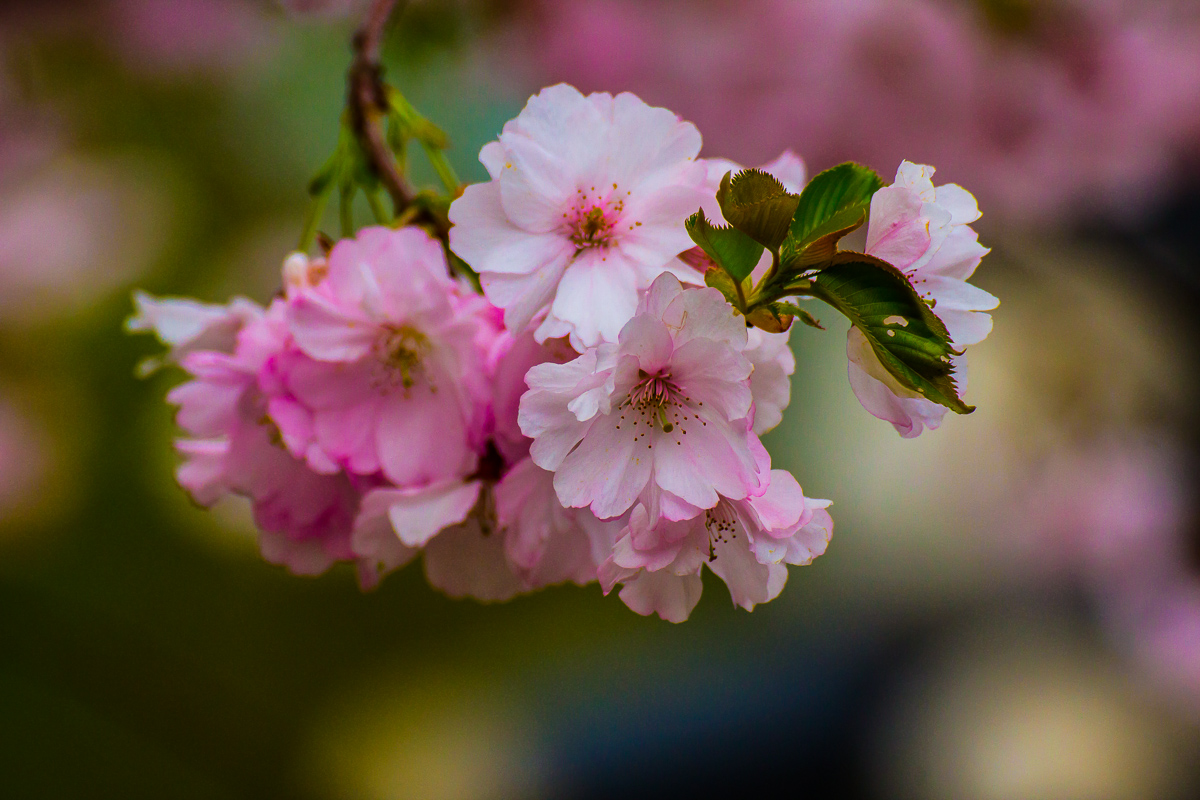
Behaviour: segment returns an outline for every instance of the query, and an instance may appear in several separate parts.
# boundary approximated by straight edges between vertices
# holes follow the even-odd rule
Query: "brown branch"
[[[403,213],[413,201],[413,193],[401,172],[385,137],[383,122],[387,115],[388,105],[380,61],[383,35],[388,21],[403,5],[395,0],[374,0],[363,23],[354,36],[353,41],[354,58],[348,74],[348,108],[354,132],[370,166],[390,195],[397,216]]]

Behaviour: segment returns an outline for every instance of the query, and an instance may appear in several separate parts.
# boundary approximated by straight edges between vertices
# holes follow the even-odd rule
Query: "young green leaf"
[[[721,182],[716,197],[726,220],[731,225],[771,251],[776,252],[786,237],[800,197],[789,193],[777,179],[765,172],[755,169],[741,171],[735,176],[727,172]]]
[[[787,302],[775,302],[770,305],[778,314],[786,314],[798,318],[805,324],[811,327],[821,330],[826,330],[815,317],[808,311],[793,303]]]
[[[799,250],[815,238],[846,226],[853,217],[852,208],[861,207],[864,214],[872,196],[882,185],[882,181],[873,170],[850,161],[827,170],[814,177],[801,193],[799,203],[790,226],[791,235]],[[835,225],[832,229],[824,226]]]
[[[804,242],[798,242],[789,237],[782,247],[780,255],[781,269],[779,275],[780,279],[785,281],[810,270],[821,269],[829,265],[837,251],[840,240],[860,227],[866,222],[866,207],[859,205],[841,211],[816,228]]]
[[[740,311],[744,311],[744,300],[738,289],[738,285],[724,269],[714,267],[709,269],[705,273],[705,281],[706,285],[721,292],[728,302]]]
[[[763,246],[740,231],[729,227],[711,225],[701,209],[687,219],[686,228],[693,241],[715,262],[730,274],[735,282],[739,282],[746,278],[753,270],[763,253]]]
[[[960,414],[969,413],[975,409],[964,404],[958,395],[950,356],[956,354],[944,325],[916,293],[903,273],[884,261],[859,253],[843,252],[835,255],[831,265],[814,278],[811,293],[846,315],[863,334],[882,364],[900,384]]]

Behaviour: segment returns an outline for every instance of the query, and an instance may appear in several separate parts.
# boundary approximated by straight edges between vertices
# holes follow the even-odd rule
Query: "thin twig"
[[[395,215],[399,216],[413,202],[413,192],[399,169],[394,156],[386,140],[383,123],[388,111],[387,97],[382,80],[382,70],[380,59],[384,31],[390,18],[402,8],[403,3],[392,0],[374,0],[363,23],[353,38],[354,59],[348,75],[348,106],[355,135],[373,170],[392,199]]]

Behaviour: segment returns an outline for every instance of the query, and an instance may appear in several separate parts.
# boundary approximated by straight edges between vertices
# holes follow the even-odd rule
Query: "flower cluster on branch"
[[[364,588],[421,555],[429,582],[447,594],[496,601],[556,583],[598,581],[637,612],[682,622],[698,602],[705,566],[726,584],[734,603],[748,610],[779,595],[791,565],[807,564],[825,551],[833,529],[827,501],[808,498],[790,473],[775,468],[759,437],[782,421],[796,364],[787,342],[794,319],[821,326],[805,307],[818,298],[847,316],[850,384],[866,409],[908,437],[939,425],[946,410],[969,413],[960,396],[965,347],[986,337],[995,298],[965,282],[986,252],[969,226],[980,215],[972,197],[957,185],[933,187],[932,168],[904,162],[890,187],[867,169],[850,163],[808,179],[802,162],[791,151],[758,170],[700,156],[701,138],[694,126],[629,94],[584,94],[559,84],[541,91],[479,156],[492,178],[406,218],[401,196],[390,224],[359,229],[316,257],[300,251],[285,259],[281,293],[265,308],[240,297],[224,307],[139,295],[131,329],[155,332],[169,350],[158,363],[177,364],[190,378],[168,394],[181,428],[179,482],[202,506],[234,493],[252,501],[263,557],[298,574],[319,574],[337,562],[354,562]],[[840,240],[868,220],[866,253],[841,250]],[[325,172],[349,175],[335,158]]]

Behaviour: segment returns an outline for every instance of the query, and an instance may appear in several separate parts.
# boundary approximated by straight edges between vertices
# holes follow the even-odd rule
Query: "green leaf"
[[[718,268],[711,268],[705,272],[705,282],[707,286],[717,289],[734,307],[740,311],[744,310],[742,299],[738,291],[737,284],[725,270]]]
[[[798,318],[805,324],[811,327],[821,330],[826,330],[815,317],[808,311],[793,303],[787,302],[777,302],[770,305],[778,314],[787,314]]]
[[[797,195],[790,194],[776,178],[761,170],[751,169],[740,172],[735,176],[727,172],[722,180],[716,196],[726,221],[731,225],[771,251],[776,252],[786,237],[800,199]]]
[[[837,223],[831,222],[835,217],[857,207],[863,207],[864,213],[873,195],[883,184],[878,175],[871,169],[851,162],[847,162],[820,173],[810,181],[801,194],[798,206],[790,226],[791,236],[797,244],[797,251],[814,239],[846,225],[846,217],[841,217]],[[832,230],[825,228],[826,223],[836,225]]]
[[[867,209],[862,205],[856,205],[838,212],[828,220],[817,227],[803,243],[789,239],[780,258],[785,273],[799,273],[827,266],[838,251],[838,245],[841,239],[865,224]]]
[[[687,219],[686,228],[693,241],[715,262],[728,272],[736,283],[744,280],[753,270],[762,255],[763,247],[744,233],[733,228],[713,225],[707,220],[702,209]]]
[[[859,253],[841,252],[834,257],[832,265],[814,278],[811,292],[847,316],[864,335],[882,364],[901,385],[960,414],[969,413],[975,409],[964,404],[958,395],[950,356],[958,353],[953,348],[946,328],[915,291],[903,273],[884,261]]]

